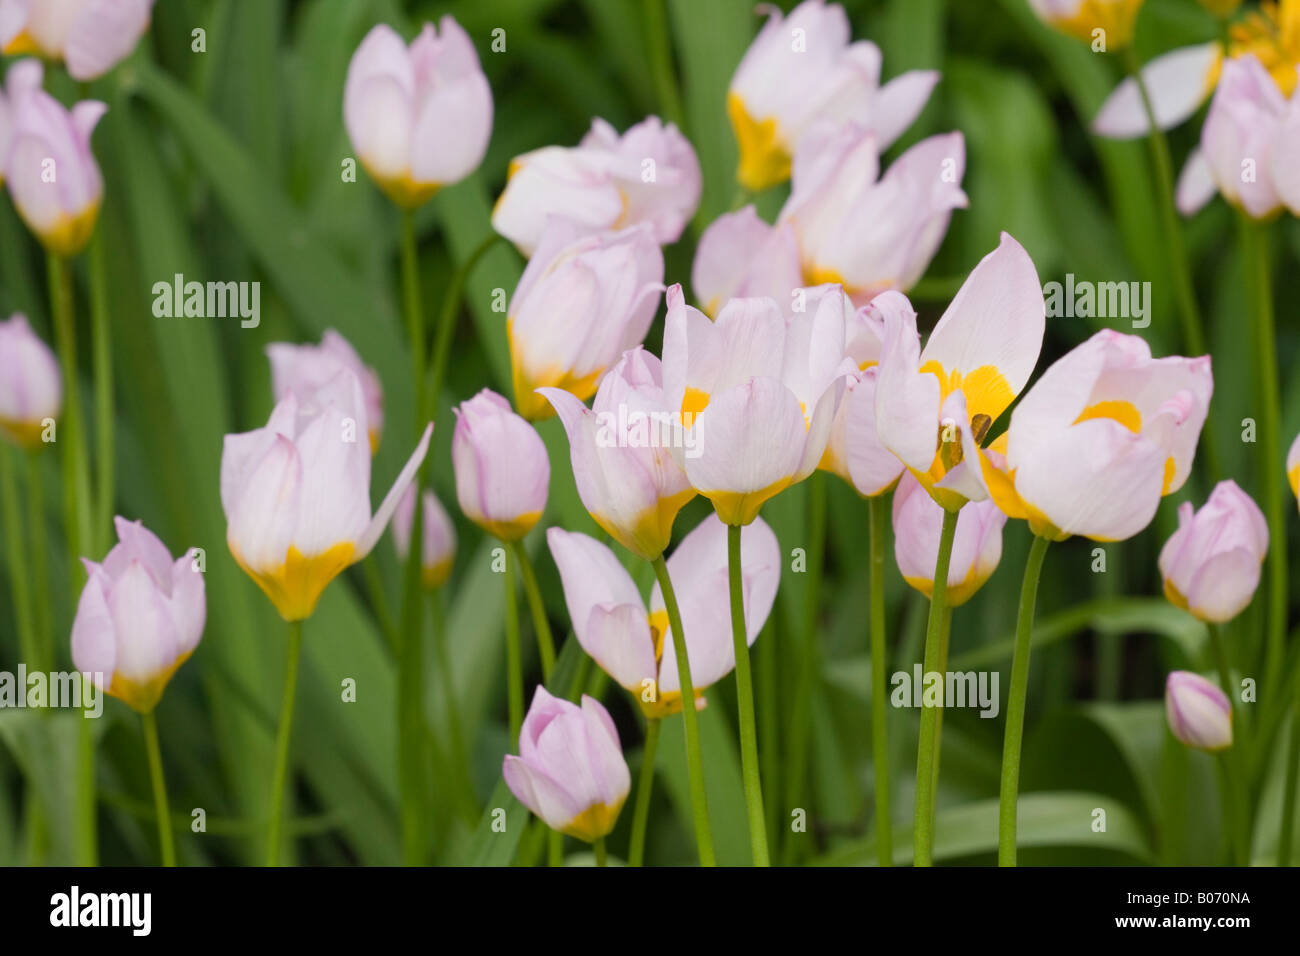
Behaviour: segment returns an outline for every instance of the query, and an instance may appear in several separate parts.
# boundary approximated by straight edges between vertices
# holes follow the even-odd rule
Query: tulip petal
[[[357,545],[353,560],[358,561],[370,552],[382,534],[407,488],[414,480],[417,472],[426,457],[434,423],[430,422],[427,425],[417,446],[371,519]]]
[[[1203,44],[1179,48],[1152,59],[1142,67],[1141,74],[1159,128],[1166,131],[1188,119],[1212,93],[1222,58],[1222,49],[1216,41]],[[1094,134],[1111,139],[1128,139],[1148,135],[1150,124],[1137,82],[1129,76],[1112,91],[1094,118],[1092,126]]]
[[[74,666],[80,672],[97,675],[96,685],[106,688],[111,685],[116,663],[116,646],[113,616],[108,606],[102,587],[108,577],[88,567],[88,581],[80,596],[71,634],[71,649]]]
[[[1218,193],[1212,172],[1204,156],[1199,149],[1193,149],[1188,155],[1178,179],[1176,189],[1176,204],[1180,213],[1185,216],[1193,215],[1206,205]],[[1279,181],[1279,191],[1282,192],[1286,187],[1284,181]],[[1294,167],[1286,166],[1287,171]]]
[[[899,75],[879,89],[871,105],[870,123],[878,138],[880,151],[888,149],[919,116],[941,76],[939,72],[931,70],[912,70]]]

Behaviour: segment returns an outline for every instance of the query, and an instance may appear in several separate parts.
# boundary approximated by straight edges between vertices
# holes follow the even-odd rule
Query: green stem
[[[738,719],[741,749],[742,773],[748,814],[753,866],[764,867],[770,865],[757,748],[754,705],[743,597],[743,583],[741,561],[741,526],[728,525],[728,553],[730,604],[738,704]]]
[[[558,831],[548,829],[547,846],[549,867],[563,867],[564,863],[563,850],[563,835]]]
[[[52,627],[48,561],[48,550],[43,476],[41,472],[41,455],[37,452],[27,453],[28,470],[27,477],[27,506],[31,519],[31,533],[29,558],[25,563],[31,570],[33,601],[33,619],[37,642],[43,660],[53,667],[56,657]]]
[[[64,409],[60,440],[63,448],[62,460],[66,533],[71,569],[70,581],[74,592],[79,589],[85,574],[79,559],[86,554],[91,543],[91,505],[79,390],[79,378],[70,264],[62,258],[51,254],[47,257],[51,304],[64,388]]]
[[[471,766],[466,751],[449,651],[447,646],[446,619],[439,588],[430,592],[431,617],[433,622],[435,663],[438,670],[445,704],[449,743],[448,750],[452,764],[452,770],[459,782],[458,790],[462,816],[471,825],[477,821],[479,815],[472,784]]]
[[[683,124],[682,98],[676,84],[676,72],[674,68],[664,0],[644,0],[646,32],[649,44],[649,58],[652,76],[662,115],[680,128]]]
[[[375,554],[373,552],[362,561],[362,569],[375,617],[390,651],[396,658],[400,650],[400,640],[396,632],[385,593],[383,581]]]
[[[1294,834],[1297,780],[1300,775],[1300,685],[1293,690],[1294,705],[1285,773],[1282,806],[1282,815],[1277,856],[1277,865],[1282,868],[1290,866]]]
[[[1242,832],[1240,824],[1242,808],[1240,804],[1234,764],[1230,756],[1231,750],[1217,753],[1220,791],[1224,805],[1225,834],[1231,860],[1238,866],[1248,866],[1248,851],[1242,839]]]
[[[1232,682],[1230,666],[1223,637],[1223,625],[1209,621],[1208,626],[1212,651],[1219,674],[1222,688],[1229,702],[1234,738],[1232,749],[1222,754],[1225,773],[1223,778],[1225,821],[1237,865],[1247,865],[1249,854],[1249,806],[1244,793],[1245,765],[1238,757],[1246,753],[1243,727],[1238,706],[1238,692]]]
[[[268,866],[278,866],[280,857],[284,799],[289,766],[290,742],[302,639],[303,625],[301,621],[289,622],[285,675],[276,744],[273,770],[267,852]]]
[[[934,808],[937,778],[934,767],[937,756],[939,707],[924,706],[924,696],[919,731],[914,819],[914,866],[932,866]],[[945,655],[943,630],[948,573],[959,512],[945,510],[941,531],[929,611],[922,677],[923,683],[929,674],[938,672],[941,658]]]
[[[679,676],[689,785],[698,855],[702,866],[711,867],[716,865],[707,802],[700,738],[698,714],[694,705],[695,695],[685,637],[676,596],[666,562],[661,554],[652,563],[665,602]]]
[[[873,766],[875,782],[875,823],[879,866],[892,866],[892,829],[889,739],[887,722],[888,706],[884,589],[886,530],[889,524],[889,505],[885,495],[877,495],[869,500],[869,612],[870,634]]]
[[[441,396],[455,327],[455,321],[463,296],[463,291],[469,276],[480,261],[502,237],[494,232],[485,239],[455,271],[444,295],[435,333],[433,348],[430,358],[430,383],[428,397],[431,409],[436,409]]]
[[[163,867],[174,867],[176,862],[170,814],[155,715],[154,710],[142,714],[146,746],[156,812],[162,864]]]
[[[941,622],[941,629],[940,654],[937,669],[937,673],[945,676],[945,688],[948,659],[950,633],[953,610],[952,606],[945,606]],[[935,735],[932,791],[937,794],[942,753],[941,739],[944,714],[944,702],[941,696],[941,703],[937,710],[935,725]]]
[[[596,860],[597,867],[607,867],[607,855],[606,842],[604,837],[600,837],[594,842],[593,847]]]
[[[22,516],[12,456],[19,453],[14,449],[0,445],[0,513],[2,517],[6,542],[6,553],[14,607],[14,614],[22,658],[33,671],[44,671],[48,669],[38,646],[32,608],[32,599],[28,578],[29,561],[24,549]],[[48,600],[48,595],[43,595],[40,600]]]
[[[399,782],[404,861],[409,867],[426,863],[427,837],[426,824],[428,820],[426,775],[428,770],[427,727],[424,710],[423,597],[421,575],[421,558],[423,551],[423,496],[417,493],[410,537],[410,548],[404,570],[402,620],[399,638],[397,705]]]
[[[1007,707],[1007,722],[1005,732],[1001,774],[999,813],[999,866],[1016,866],[1017,805],[1024,719],[1027,695],[1030,658],[1030,637],[1033,623],[1038,585],[1045,553],[1050,542],[1047,538],[1036,536],[1030,550],[1023,579],[1018,613],[1016,637]]]
[[[510,732],[509,743],[517,745],[522,725],[524,700],[521,646],[517,600],[513,572],[508,566],[504,574],[506,601],[507,689]]]
[[[549,680],[555,664],[555,650],[553,637],[533,565],[521,540],[510,542],[510,547],[517,560],[520,569],[538,643],[544,681]]]
[[[112,539],[113,506],[115,490],[115,440],[114,376],[103,235],[101,231],[92,239],[88,252],[90,275],[92,342],[92,358],[95,390],[97,494],[93,516],[93,554],[105,554]]]
[[[628,865],[632,867],[641,867],[644,857],[644,851],[650,800],[653,788],[653,780],[661,720],[656,718],[652,718],[647,721],[628,855]]]
[[[427,420],[425,398],[425,366],[426,356],[425,329],[421,303],[414,213],[408,210],[402,212],[401,241],[401,272],[405,320],[412,357],[417,437],[422,429],[420,424]]]

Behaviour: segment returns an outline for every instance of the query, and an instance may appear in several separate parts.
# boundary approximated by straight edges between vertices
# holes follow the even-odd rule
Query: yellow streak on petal
[[[17,209],[30,230],[35,234],[46,249],[56,255],[67,258],[77,255],[85,248],[95,228],[99,212],[99,202],[88,206],[77,215],[61,214],[52,228],[45,230],[38,229],[26,219],[21,208]]]
[[[426,590],[433,590],[444,585],[449,578],[454,564],[453,558],[448,558],[432,566],[422,566],[421,572],[422,584]]]
[[[1168,457],[1165,461],[1161,496],[1169,495],[1176,472],[1176,460],[1172,457]]]
[[[290,622],[304,620],[312,614],[325,587],[340,573],[354,561],[355,547],[354,542],[346,541],[337,544],[317,555],[305,556],[295,547],[290,547],[284,564],[271,571],[256,571],[247,564],[232,543],[228,542],[236,562],[259,586],[271,601],[283,619]]]
[[[712,501],[719,518],[727,525],[744,526],[753,522],[765,502],[791,485],[793,481],[793,476],[780,479],[767,487],[756,491],[742,492],[726,490],[703,490],[699,492]]]
[[[25,449],[31,450],[43,447],[42,435],[44,428],[40,421],[18,421],[0,417],[0,435],[4,435]]]
[[[1125,400],[1106,400],[1087,407],[1078,417],[1073,424],[1077,424],[1085,421],[1099,419],[1108,419],[1116,421],[1135,434],[1140,434],[1142,427],[1142,417],[1140,412],[1132,403]]]
[[[479,526],[506,543],[521,539],[534,527],[541,516],[541,511],[525,513],[509,520],[495,520],[485,519],[475,521]]]
[[[805,284],[810,287],[826,284],[839,284],[849,292],[849,287],[842,275],[836,269],[814,265],[806,265],[803,270]]]
[[[1299,464],[1288,470],[1287,475],[1289,483],[1294,496],[1300,499],[1300,464]]]
[[[681,414],[684,421],[689,422],[694,420],[708,405],[710,401],[710,394],[696,388],[688,386],[685,390],[681,407]]]
[[[0,52],[7,56],[15,56],[31,54],[39,54],[43,52],[31,34],[24,30],[20,32],[6,44]]]
[[[569,392],[584,402],[595,394],[599,381],[606,369],[602,367],[584,376],[576,377],[571,371],[554,367],[546,369],[539,373],[531,373],[524,369],[513,333],[513,319],[507,319],[507,332],[512,364],[512,376],[516,408],[521,416],[532,422],[544,420],[555,415],[553,406],[543,396],[536,394],[535,389],[542,387],[555,387]]]
[[[192,652],[187,652],[176,659],[169,668],[144,681],[136,681],[123,677],[120,673],[115,673],[106,692],[121,700],[140,713],[147,713],[155,708],[165,687],[178,668],[191,656]]]
[[[564,834],[591,843],[611,832],[616,822],[624,801],[620,800],[613,805],[595,804],[589,807],[568,823],[558,829]]]
[[[1183,610],[1188,610],[1188,602],[1184,595],[1182,595],[1170,579],[1166,578],[1163,584],[1164,593],[1168,600],[1175,606]]]
[[[362,164],[380,189],[399,207],[406,210],[412,210],[420,206],[431,198],[441,189],[443,184],[435,182],[415,182],[408,170],[396,177],[383,175],[376,172],[372,165],[362,157]]]
[[[736,92],[728,92],[727,109],[739,146],[740,160],[736,177],[741,185],[752,192],[759,192],[786,181],[790,177],[792,156],[781,140],[775,117],[757,121],[749,115],[742,98]]]

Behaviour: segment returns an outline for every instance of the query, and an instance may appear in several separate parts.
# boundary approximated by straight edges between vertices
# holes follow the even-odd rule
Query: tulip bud
[[[97,79],[131,54],[148,27],[154,0],[0,0],[0,51],[7,55],[36,53],[47,59],[64,61],[73,79],[83,82]]]
[[[381,384],[375,371],[364,363],[349,342],[331,328],[325,332],[319,345],[298,345],[287,343],[273,343],[265,349],[271,365],[272,388],[276,401],[284,399],[291,392],[297,392],[300,399],[306,398],[329,383],[343,367],[355,374],[360,382],[367,413],[368,437],[372,454],[378,449],[383,423],[383,398]]]
[[[904,474],[899,483],[892,502],[895,555],[899,569],[906,582],[929,599],[932,593],[945,510],[931,498],[911,474]],[[959,511],[947,578],[947,601],[950,606],[959,606],[971,598],[995,571],[1000,560],[1002,545],[1002,530],[1008,519],[991,500],[969,503]]]
[[[408,49],[398,34],[385,24],[376,25],[366,36],[350,61],[344,92],[344,121],[354,150],[371,176],[390,199],[405,210],[419,207],[443,186],[457,183],[475,170],[481,162],[491,134],[493,118],[492,94],[471,39],[450,15],[442,17],[437,31],[427,22]]]
[[[227,543],[237,563],[259,585],[287,622],[309,618],[327,584],[348,566],[364,558],[374,546],[426,455],[433,424],[428,425],[417,447],[372,518],[370,508],[371,461],[365,403],[359,378],[342,367],[331,381],[304,398],[292,391],[276,405],[266,427],[225,437],[222,459],[221,498],[228,524]]]
[[[203,632],[206,613],[204,576],[188,553],[173,561],[164,544],[142,524],[117,517],[115,523],[119,540],[100,565],[83,558],[88,575],[72,626],[71,647],[75,669],[93,676],[96,684],[140,713],[153,710],[172,675],[195,650]]]
[[[1120,50],[1131,42],[1136,19],[1143,0],[1029,0],[1031,8],[1043,22],[1063,33],[1093,44],[1102,43],[1100,47],[1093,46],[1099,52]]]
[[[1296,178],[1287,163],[1294,163],[1300,143],[1295,135],[1283,136],[1283,118],[1295,115],[1270,75],[1252,53],[1226,60],[1201,133],[1200,150],[1222,197],[1254,220],[1269,218],[1280,208],[1284,200],[1279,194],[1279,185],[1288,193],[1285,199],[1300,208],[1300,187],[1283,185]],[[1300,133],[1300,126],[1288,124],[1290,128]]]
[[[537,523],[546,505],[550,474],[549,458],[541,437],[529,423],[512,411],[508,402],[497,393],[485,389],[455,409],[457,418],[451,449],[459,505],[464,514],[486,531],[507,542],[520,539]]]
[[[529,262],[509,304],[507,325],[516,405],[523,417],[534,421],[552,415],[552,406],[534,390],[543,387],[562,388],[584,401],[592,396],[603,373],[626,351],[642,342],[654,317],[663,280],[663,256],[648,226],[637,226],[619,232],[589,235],[571,221],[555,219],[550,223],[535,254]]]
[[[595,699],[584,695],[579,706],[551,695],[543,686],[539,686],[521,727],[518,756],[505,756],[502,774],[512,793],[551,829],[592,844],[613,830],[630,788],[630,775],[614,724],[605,708]]]
[[[9,320],[0,322],[0,433],[26,448],[40,447],[46,421],[57,418],[61,409],[62,387],[59,365],[52,351],[31,329],[24,315],[15,313]]]
[[[1254,501],[1230,479],[1218,483],[1204,507],[1194,513],[1191,502],[1184,502],[1178,509],[1179,527],[1166,543],[1158,558],[1166,595],[1174,605],[1188,610],[1201,620],[1221,623],[1232,619],[1249,604],[1259,583],[1262,563],[1267,555],[1269,531],[1263,514]]]
[[[549,146],[519,156],[511,161],[508,182],[492,213],[492,226],[528,257],[533,257],[550,218],[560,216],[570,220],[582,234],[621,229],[643,223],[648,224],[657,245],[675,242],[698,206],[702,185],[701,171],[693,147],[676,126],[651,116],[620,134],[605,121],[595,118],[591,129],[576,148]]]
[[[453,567],[457,542],[455,527],[445,508],[431,489],[426,489],[423,494],[422,549],[422,581],[425,588],[434,589],[446,583]],[[415,510],[415,486],[411,485],[401,499],[394,516],[393,529],[394,544],[399,558],[405,562],[409,553]]]
[[[1294,495],[1300,504],[1300,434],[1298,434],[1289,449],[1286,461],[1286,471],[1289,483]]]
[[[703,311],[711,317],[731,298],[768,297],[784,307],[792,303],[792,293],[803,285],[797,237],[789,224],[774,227],[764,222],[750,205],[736,212],[719,216],[701,235],[692,267],[692,284],[697,300],[704,304]]]
[[[1197,749],[1212,752],[1222,751],[1233,744],[1232,713],[1230,700],[1217,685],[1194,673],[1186,671],[1173,671],[1167,678],[1165,693],[1166,716],[1171,732],[1182,744]]]
[[[90,147],[90,135],[108,107],[99,101],[81,101],[70,112],[40,88],[43,70],[38,62],[22,62],[11,69],[7,86],[11,143],[7,157],[0,155],[4,167],[2,178],[7,182],[14,205],[25,223],[51,253],[69,258],[81,251],[89,240],[96,224],[103,191],[102,179]]]

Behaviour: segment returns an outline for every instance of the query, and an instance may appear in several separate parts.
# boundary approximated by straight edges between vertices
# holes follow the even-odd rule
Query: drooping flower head
[[[62,383],[58,362],[50,348],[32,331],[24,315],[16,314],[0,324],[0,433],[25,448],[40,448],[47,421],[56,419],[61,411]]]
[[[1205,505],[1196,512],[1190,502],[1184,502],[1178,509],[1179,527],[1160,551],[1159,564],[1166,595],[1172,603],[1189,611],[1203,621],[1224,622],[1237,616],[1250,602],[1258,586],[1262,564],[1268,552],[1269,531],[1264,515],[1254,501],[1231,480],[1224,480],[1216,486]]]
[[[929,599],[932,593],[940,542],[944,511],[924,490],[912,475],[906,473],[900,481],[892,502],[895,555],[899,569],[906,582]],[[959,511],[947,579],[947,604],[953,608],[965,603],[980,589],[996,569],[1001,557],[1003,528],[1007,519],[992,500],[987,499],[967,505]]]

